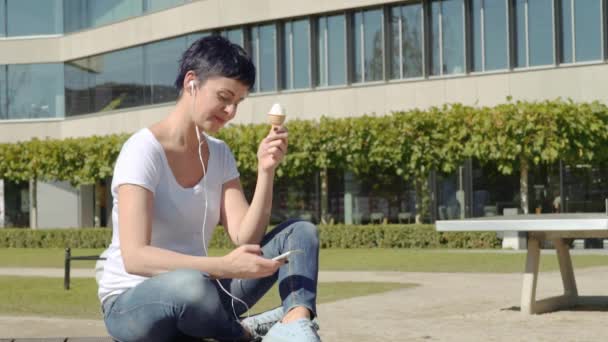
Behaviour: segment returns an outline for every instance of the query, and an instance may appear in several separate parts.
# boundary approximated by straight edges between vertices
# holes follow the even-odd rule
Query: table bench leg
[[[576,298],[578,295],[577,287],[568,245],[566,244],[564,239],[554,239],[553,242],[555,246],[557,254],[560,270],[561,275],[564,288],[564,296],[570,296]]]
[[[529,237],[528,242],[528,250],[522,290],[521,305],[521,312],[525,314],[536,314],[554,311],[574,306],[578,303],[579,299],[569,248],[564,239],[554,239],[553,242],[555,246],[559,264],[564,290],[563,295],[536,301],[536,293],[540,254],[540,239],[533,237]]]
[[[539,267],[540,249],[540,242],[536,237],[528,237],[527,248],[526,264],[523,281],[521,300],[521,312],[525,314],[531,314],[535,313],[536,291]]]

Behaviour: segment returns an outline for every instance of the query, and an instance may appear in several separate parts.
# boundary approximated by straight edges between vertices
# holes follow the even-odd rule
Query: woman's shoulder
[[[143,128],[131,135],[127,140],[123,146],[123,148],[134,148],[139,150],[142,152],[150,151],[151,152],[159,152],[161,146],[157,139],[156,139],[151,131],[147,128]]]
[[[222,140],[218,138],[207,135],[206,137],[208,142],[210,146],[214,147],[217,149],[230,151],[230,149],[228,145]]]
[[[137,160],[149,160],[159,164],[162,160],[164,152],[160,143],[149,129],[145,128],[136,132],[128,138],[122,147],[120,154],[122,158],[118,158],[132,161]]]

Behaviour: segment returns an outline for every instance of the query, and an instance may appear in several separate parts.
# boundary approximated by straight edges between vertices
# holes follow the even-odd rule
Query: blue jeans
[[[196,337],[207,337],[229,341],[243,339],[246,335],[244,329],[234,316],[230,297],[222,291],[215,280],[211,279],[204,273],[196,270],[184,269],[165,273],[148,279],[121,294],[107,298],[103,304],[104,320],[109,333],[116,340],[125,342],[138,341],[187,341]],[[285,312],[296,306],[307,307],[315,316],[316,312],[316,301],[319,245],[317,227],[305,221],[291,220],[282,223],[264,237],[262,244],[262,250],[265,257],[271,258],[292,249],[302,249],[305,253],[295,254],[272,276],[256,279],[222,279],[222,284],[234,296],[246,302],[249,307],[253,306],[272,286],[278,279],[280,295]],[[234,308],[238,316],[246,313],[246,307],[235,299]]]

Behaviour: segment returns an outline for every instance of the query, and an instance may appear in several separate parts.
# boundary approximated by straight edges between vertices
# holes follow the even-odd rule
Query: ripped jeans
[[[222,291],[215,280],[209,278],[205,273],[196,270],[184,269],[165,273],[148,279],[123,293],[107,298],[102,305],[105,324],[110,335],[115,339],[122,342],[143,341],[154,342],[159,341],[181,341],[198,340],[202,337],[208,337],[226,341],[239,341],[246,335],[244,329],[234,316],[231,297]],[[308,308],[316,316],[316,303],[319,245],[317,227],[307,221],[290,220],[282,223],[266,235],[262,241],[262,249],[264,257],[271,258],[289,250],[300,249],[305,253],[294,254],[289,258],[289,262],[284,265],[272,276],[256,279],[222,279],[222,285],[233,295],[253,307],[278,279],[279,292],[285,312],[296,306],[302,306]],[[246,312],[246,307],[238,301],[234,300],[234,310],[239,317]]]

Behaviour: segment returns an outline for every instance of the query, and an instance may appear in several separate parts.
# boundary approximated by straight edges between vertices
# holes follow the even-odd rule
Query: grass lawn
[[[320,257],[320,270],[347,270],[352,271],[363,270],[416,272],[486,272],[515,273],[523,271],[525,258],[525,253],[507,253],[499,251],[492,252],[433,250],[391,249],[322,249]],[[18,249],[0,249],[0,267],[63,267],[64,250],[60,249]],[[588,255],[572,255],[575,268],[579,268],[608,265],[608,255],[586,254]],[[543,254],[541,258],[540,271],[546,271],[558,270],[557,256]],[[99,249],[74,249],[71,255],[98,255],[103,251]],[[72,268],[93,268],[94,261],[72,261]],[[228,250],[212,249],[210,255],[222,255],[228,253]]]
[[[63,279],[57,278],[25,277],[8,277],[0,277],[0,315],[26,315],[99,319],[101,315],[98,300],[96,295],[97,289],[94,279],[72,279],[70,291],[63,290]],[[413,287],[413,284],[388,283],[341,283],[320,283],[318,303],[325,303],[348,298]],[[275,286],[252,310],[252,312],[259,312],[275,307],[281,303]]]

